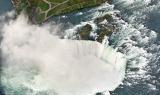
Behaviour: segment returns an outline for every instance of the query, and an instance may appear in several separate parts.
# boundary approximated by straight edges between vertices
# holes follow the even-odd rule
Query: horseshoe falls
[[[68,95],[143,95],[160,95],[160,47],[160,39],[159,35],[160,27],[159,28],[160,22],[159,18],[160,16],[160,0],[113,0],[109,3],[105,3],[99,6],[79,10],[69,13],[54,17],[50,19],[41,25],[34,25],[28,22],[27,17],[22,13],[17,19],[12,19],[15,13],[11,6],[12,6],[7,0],[3,0],[2,4],[0,4],[0,29],[1,45],[0,44],[1,51],[1,84],[0,82],[2,95]],[[93,27],[89,36],[95,37],[98,26],[94,23],[94,19],[104,16],[105,14],[109,14],[112,18],[110,23],[115,26],[115,29],[112,34],[103,40],[102,44],[95,41],[74,40],[79,29],[88,23]],[[64,39],[60,39],[58,35],[63,36]],[[109,23],[109,21],[105,21],[101,23]]]
[[[15,20],[8,21],[10,23],[4,23],[2,29],[2,36],[3,38],[1,43],[2,59],[2,73],[1,77],[2,81],[2,85],[4,88],[4,93],[11,95],[25,95],[23,94],[32,95],[77,95],[92,95],[98,92],[104,92],[110,94],[106,91],[113,91],[122,81],[124,77],[125,73],[126,61],[123,55],[111,47],[106,44],[101,44],[97,42],[89,41],[80,41],[63,39],[63,40],[53,35],[54,33],[59,31],[60,25],[47,24],[42,26],[32,25],[29,24],[24,15],[22,15]],[[54,27],[54,31],[50,30]]]

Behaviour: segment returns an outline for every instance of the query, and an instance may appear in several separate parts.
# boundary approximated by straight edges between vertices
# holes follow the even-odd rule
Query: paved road
[[[38,10],[40,10],[40,14],[43,13],[45,13],[45,18],[43,19],[47,19],[48,17],[47,16],[48,12],[57,7],[71,0],[66,0],[65,2],[59,3],[50,2],[46,0],[42,0],[45,2],[48,4],[49,4],[49,9],[45,11],[42,11],[40,7],[38,7]],[[51,3],[56,4],[56,6],[52,7]]]

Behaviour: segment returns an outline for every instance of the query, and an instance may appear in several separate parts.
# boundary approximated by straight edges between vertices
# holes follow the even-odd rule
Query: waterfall
[[[2,85],[6,94],[17,95],[47,95],[45,94],[52,95],[92,95],[98,92],[104,92],[106,95],[110,93],[107,91],[112,91],[118,86],[122,83],[125,74],[126,60],[123,54],[119,53],[116,49],[114,49],[106,44],[101,44],[97,42],[91,41],[80,41],[76,40],[60,39],[54,35],[55,32],[59,32],[60,25],[46,24],[41,26],[33,25],[29,24],[24,16],[22,15],[15,20],[11,20],[9,23],[5,23],[1,30],[3,34],[2,33],[3,39],[1,44],[2,56]]]

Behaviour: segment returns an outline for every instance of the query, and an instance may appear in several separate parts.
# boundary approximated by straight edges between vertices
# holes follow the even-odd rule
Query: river
[[[83,26],[87,23],[91,24],[93,28],[92,31],[92,35],[94,35],[96,30],[97,30],[97,26],[93,24],[93,20],[98,17],[105,15],[107,13],[112,15],[113,19],[112,23],[116,25],[116,33],[113,33],[107,40],[110,46],[116,50],[116,49],[123,54],[127,60],[127,66],[125,72],[125,77],[122,84],[113,91],[109,91],[111,95],[160,95],[160,67],[159,62],[160,64],[160,40],[159,36],[160,26],[159,28],[160,20],[159,21],[160,13],[159,11],[160,7],[160,0],[113,0],[112,2],[106,3],[99,6],[94,7],[90,8],[87,8],[62,15],[54,17],[48,20],[43,25],[50,23],[56,23],[62,26],[58,31],[63,31],[58,33],[58,34],[70,39],[74,39],[75,36],[78,29]],[[0,6],[0,16],[7,12],[13,10],[12,3],[8,0],[3,0]],[[47,94],[42,91],[40,95]],[[52,93],[52,90],[47,92]],[[33,88],[36,90],[37,88]],[[13,94],[16,95],[16,93]]]

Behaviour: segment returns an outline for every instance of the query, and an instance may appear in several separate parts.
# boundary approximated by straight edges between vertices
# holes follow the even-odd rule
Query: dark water
[[[13,7],[10,0],[1,0],[0,3],[1,1],[0,6],[0,15],[1,15],[7,12],[8,11],[14,10],[13,9]],[[1,81],[0,84],[0,95],[4,95],[3,91],[3,87],[1,85]],[[1,65],[1,58],[0,60],[0,67]],[[1,55],[1,50],[0,53]],[[1,40],[1,36],[0,38]],[[1,69],[0,68],[0,70],[1,70]]]
[[[116,6],[112,9],[108,8],[109,7],[99,8],[99,9],[96,7],[83,9],[62,15],[54,17],[48,20],[48,22],[52,22],[55,21],[61,23],[67,23],[63,25],[67,28],[70,24],[74,26],[80,24],[82,22],[86,22],[90,21],[96,17],[100,16],[108,12],[108,13],[119,10],[121,12],[119,13],[120,17],[117,17],[125,22],[121,23],[117,29],[117,34],[111,36],[109,40],[111,45],[114,47],[120,48],[118,49],[127,56],[131,56],[134,55],[134,57],[127,57],[128,59],[128,63],[127,67],[125,80],[123,82],[124,84],[117,88],[115,91],[111,92],[111,95],[160,95],[160,61],[160,34],[159,36],[160,30],[160,0],[112,0],[114,1],[109,3],[114,5]],[[0,7],[0,15],[8,11],[11,11],[13,8],[11,4],[10,0],[1,0]],[[157,37],[154,37],[154,34],[157,34]],[[143,62],[145,65],[140,66]],[[114,14],[116,13],[118,12],[114,12]],[[99,15],[95,15],[98,14],[99,12]],[[0,88],[1,90],[3,87]]]
[[[1,0],[0,7],[0,15],[4,14],[5,12],[13,10],[13,8],[12,4],[10,0]]]

